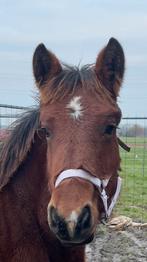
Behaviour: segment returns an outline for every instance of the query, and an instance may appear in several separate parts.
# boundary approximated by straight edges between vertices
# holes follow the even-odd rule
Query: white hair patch
[[[75,232],[75,228],[78,220],[78,215],[76,211],[72,211],[71,213],[66,220],[68,224],[69,233],[71,237],[73,237]]]
[[[81,98],[80,96],[76,96],[72,98],[72,99],[67,106],[68,109],[70,109],[70,114],[73,119],[78,119],[82,116],[83,112],[83,108],[81,104]]]
[[[69,222],[72,222],[77,223],[78,217],[78,215],[76,211],[72,211],[71,213],[66,220]]]

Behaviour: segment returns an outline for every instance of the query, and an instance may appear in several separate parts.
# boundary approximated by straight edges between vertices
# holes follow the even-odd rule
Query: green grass
[[[120,215],[120,214],[128,216],[132,218],[137,221],[147,221],[147,138],[141,138],[139,137],[135,138],[131,137],[126,139],[122,138],[122,140],[131,146],[131,150],[129,153],[124,151],[123,149],[120,149],[121,156],[122,162],[121,164],[122,172],[120,172],[120,175],[123,179],[123,185],[119,201],[115,209],[116,213]]]

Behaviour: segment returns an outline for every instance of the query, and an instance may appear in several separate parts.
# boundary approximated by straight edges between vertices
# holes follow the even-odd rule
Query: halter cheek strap
[[[121,179],[119,176],[117,179],[117,185],[115,193],[111,200],[109,207],[108,206],[108,196],[105,189],[110,179],[107,179],[101,180],[98,178],[91,175],[87,172],[85,170],[79,169],[67,169],[69,170],[65,170],[62,172],[60,174],[57,178],[55,182],[55,188],[59,186],[62,181],[69,178],[76,178],[76,177],[84,179],[90,182],[97,187],[104,206],[105,212],[106,217],[109,217],[111,213],[114,206],[115,205],[119,195],[121,187]]]

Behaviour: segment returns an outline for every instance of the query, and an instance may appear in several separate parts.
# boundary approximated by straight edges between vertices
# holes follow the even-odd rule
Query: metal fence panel
[[[120,148],[122,162],[121,165],[122,170],[120,174],[123,178],[123,187],[120,198],[119,203],[117,206],[117,212],[124,215],[128,215],[139,221],[147,221],[147,117],[130,117],[128,118],[126,117],[122,119],[119,132],[123,141],[131,147],[131,151],[129,153]]]
[[[2,129],[6,128],[10,125],[17,119],[19,115],[23,113],[24,111],[28,110],[28,107],[17,106],[2,104],[0,104],[0,129]]]

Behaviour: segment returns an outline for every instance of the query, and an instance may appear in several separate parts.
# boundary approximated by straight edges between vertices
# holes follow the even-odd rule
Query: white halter
[[[121,179],[119,176],[117,179],[117,187],[114,195],[108,208],[108,196],[105,190],[106,187],[110,179],[111,178],[102,180],[93,176],[84,170],[80,169],[67,169],[60,173],[55,182],[55,188],[59,186],[59,185],[64,179],[76,177],[84,179],[90,182],[95,185],[98,189],[100,194],[101,199],[102,199],[105,211],[106,217],[109,217],[116,202],[120,192],[121,186]]]

